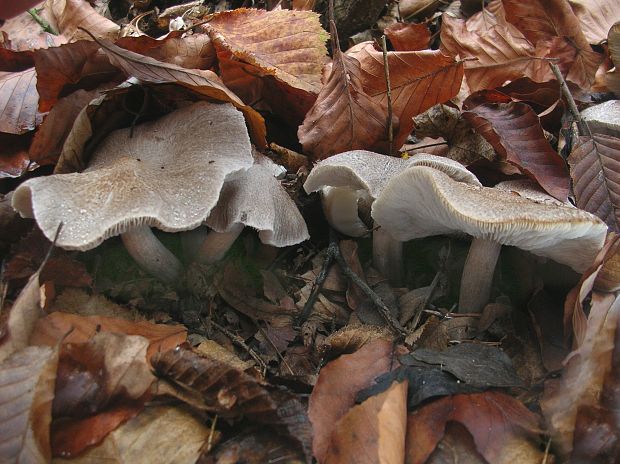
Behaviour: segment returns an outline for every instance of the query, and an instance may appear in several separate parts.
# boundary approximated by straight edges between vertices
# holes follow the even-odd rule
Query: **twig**
[[[209,323],[214,327],[225,335],[235,344],[236,344],[246,351],[261,367],[261,370],[264,374],[267,370],[267,365],[257,353],[245,343],[243,339],[222,326],[211,320]]]
[[[307,321],[317,300],[323,284],[327,277],[329,269],[333,263],[338,245],[330,240],[330,242],[326,252],[325,260],[321,269],[314,282],[309,296],[300,315],[297,320],[297,325],[300,326]]]
[[[213,444],[213,440],[215,432],[215,428],[217,423],[218,417],[217,413],[213,419],[211,424],[210,431],[207,442],[207,448],[206,450],[207,452],[211,451]]]
[[[549,64],[553,73],[560,84],[562,93],[567,101],[569,110],[577,123],[580,135],[588,135],[592,138],[592,134],[589,127],[580,114],[569,88],[558,66],[554,63],[550,61]]]
[[[47,32],[58,37],[59,33],[53,27],[50,23],[40,16],[36,8],[32,8],[27,10],[27,11],[38,24],[40,25],[44,32]]]
[[[388,117],[387,119],[388,131],[387,135],[389,144],[389,153],[390,157],[393,153],[393,113],[391,93],[391,85],[389,71],[388,54],[386,41],[386,37],[384,34],[381,38],[381,42],[383,55],[384,67],[384,72],[386,84],[387,94],[387,105]]]
[[[390,309],[383,301],[368,285],[368,284],[355,273],[353,271],[345,260],[338,245],[336,235],[333,229],[330,228],[330,246],[332,246],[332,242],[335,243],[335,254],[334,258],[341,268],[344,274],[367,295],[378,309],[379,312],[386,321],[392,330],[399,335],[404,336],[406,333],[401,324],[395,319],[390,310]]]

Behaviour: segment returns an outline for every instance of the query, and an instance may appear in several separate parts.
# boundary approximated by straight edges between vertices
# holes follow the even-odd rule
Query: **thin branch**
[[[321,269],[314,282],[308,299],[305,304],[301,314],[298,318],[297,323],[300,326],[307,321],[318,298],[319,294],[326,279],[330,268],[333,263],[336,254],[336,250],[338,247],[337,243],[332,243],[331,240],[326,252],[326,256]]]
[[[592,138],[592,134],[589,127],[580,114],[569,88],[558,66],[550,60],[549,65],[553,73],[560,84],[562,93],[567,101],[569,110],[578,125],[580,135],[588,135]]]
[[[387,135],[389,144],[389,153],[390,157],[393,153],[393,113],[391,91],[391,85],[389,71],[388,54],[386,41],[386,37],[384,34],[381,38],[381,42],[383,55],[384,67],[384,72],[386,84],[387,94],[387,102],[388,120],[387,118],[388,131]]]

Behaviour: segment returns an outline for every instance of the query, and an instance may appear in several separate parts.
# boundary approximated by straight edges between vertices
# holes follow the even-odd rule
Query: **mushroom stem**
[[[194,262],[199,253],[202,246],[209,234],[208,230],[206,226],[199,226],[197,228],[181,232],[181,241],[184,257],[187,264]]]
[[[223,258],[242,231],[245,225],[236,222],[227,232],[222,232],[210,231],[200,248],[196,257],[196,261],[206,264],[211,264],[218,261]]]
[[[120,235],[127,251],[142,269],[150,274],[167,283],[173,283],[179,278],[183,270],[183,266],[176,256],[165,247],[153,233],[149,226],[139,226]]]
[[[387,232],[385,228],[381,227],[373,232],[373,265],[383,276],[387,277],[391,285],[396,286],[402,285],[403,267],[403,260],[402,256],[403,250],[403,242],[396,240]]]
[[[464,313],[480,313],[489,300],[494,272],[501,248],[501,244],[495,241],[479,238],[473,238],[464,267],[461,282],[459,301],[459,312]]]

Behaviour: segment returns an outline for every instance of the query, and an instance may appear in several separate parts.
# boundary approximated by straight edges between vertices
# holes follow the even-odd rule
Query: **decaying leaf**
[[[38,105],[39,95],[36,88],[37,78],[34,68],[30,68],[23,71],[15,72],[0,72],[0,132],[12,134],[22,134],[35,128],[40,122],[42,118],[38,111]]]
[[[355,462],[372,464],[377,462],[389,464],[398,464],[404,462],[405,452],[405,440],[407,420],[407,381],[395,383],[383,393],[369,398],[361,404],[353,407],[335,424],[327,454],[323,462],[328,463],[338,463],[348,461],[352,456],[356,456]]]
[[[387,110],[385,104],[380,104],[374,101],[364,92],[362,86],[360,62],[340,52],[336,29],[332,22],[332,34],[334,38],[334,59],[330,74],[316,101],[305,117],[303,124],[299,127],[298,136],[305,152],[313,155],[313,159],[322,159],[341,152],[359,149],[372,149],[382,140],[387,140],[388,131]]]
[[[304,450],[306,456],[310,456],[311,429],[305,408],[296,396],[284,390],[280,390],[270,386],[265,382],[233,366],[213,358],[201,356],[187,349],[180,349],[155,354],[151,361],[157,375],[170,381],[187,391],[200,395],[205,410],[230,418],[245,416],[256,422],[274,427],[289,436]]]
[[[615,71],[606,73],[606,83],[610,90],[616,94],[616,96],[620,97],[620,21],[618,21],[609,29],[608,38],[608,45],[611,58],[615,67]]]
[[[313,427],[314,436],[312,448],[314,455],[320,462],[326,457],[329,449],[331,437],[336,422],[354,405],[357,392],[371,385],[375,377],[389,370],[391,365],[392,343],[386,340],[376,340],[365,345],[353,354],[343,355],[323,368],[310,398],[308,414]]]
[[[537,181],[549,194],[562,201],[567,199],[570,180],[563,160],[553,149],[544,136],[539,119],[529,106],[524,103],[487,103],[479,104],[473,103],[477,99],[470,96],[463,105],[467,110],[463,115],[481,135],[493,146],[497,153],[510,163],[516,166],[525,174]]]
[[[431,37],[431,35],[427,25],[423,24],[397,22],[390,25],[384,30],[385,35],[387,36],[396,51],[410,51],[423,50],[429,48],[429,44]]]
[[[232,438],[222,443],[210,452],[202,457],[200,463],[203,464],[212,464],[243,463],[254,464],[273,462],[271,463],[285,462],[288,464],[304,464],[306,461],[300,451],[293,447],[285,438],[275,435],[264,430],[252,430],[247,433],[243,433]]]
[[[27,347],[14,353],[0,364],[0,461],[7,463],[50,463],[51,455],[49,433],[58,352],[57,348],[41,347]]]
[[[490,392],[465,395],[455,395],[432,402],[409,415],[407,425],[407,441],[406,460],[410,463],[424,463],[442,437],[448,421],[455,421],[465,426],[473,438],[479,453],[489,462],[510,463],[514,458],[508,450],[515,448],[515,441],[528,442],[539,434],[538,418],[521,403],[512,397],[502,393]],[[530,443],[529,448],[532,452],[536,451],[538,460],[529,462],[540,462],[543,453],[537,451],[534,444]]]
[[[0,160],[0,178],[15,177],[19,177],[29,170],[33,168],[28,155],[28,148],[32,139],[31,134],[18,135],[5,133],[0,133]]]
[[[97,37],[104,37],[115,38],[120,28],[116,23],[98,14],[88,1],[80,0],[51,0],[50,5],[51,11],[55,18],[59,31],[66,37],[71,40],[75,40],[87,37],[85,33],[77,28],[84,28]]]
[[[617,207],[620,203],[620,163],[618,159],[620,152],[620,138],[596,134],[592,137],[580,137],[579,142],[573,150],[568,159],[578,207],[594,214],[603,220],[612,231],[620,232],[620,211]]]
[[[460,88],[463,75],[463,64],[437,50],[423,50],[407,52],[388,52],[388,63],[390,71],[391,93],[393,111],[399,122],[399,130],[394,136],[394,147],[400,147],[413,128],[413,117],[421,113],[436,104],[443,103],[456,96]],[[375,50],[372,43],[366,41],[346,53],[360,62],[362,84],[365,92],[378,103],[382,105],[387,105],[387,88],[384,73],[384,62],[382,52]]]
[[[620,19],[620,4],[614,0],[599,0],[595,1],[583,0],[567,0],[578,19],[584,34],[590,44],[599,44],[607,38],[607,35],[614,22]]]

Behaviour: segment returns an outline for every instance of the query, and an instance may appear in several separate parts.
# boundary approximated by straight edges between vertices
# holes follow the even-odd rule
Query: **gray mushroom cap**
[[[403,241],[435,235],[463,232],[475,237],[515,246],[552,259],[582,272],[589,266],[604,243],[607,228],[603,222],[593,215],[579,209],[555,205],[541,204],[508,192],[455,181],[443,172],[425,166],[413,166],[393,178],[384,189],[380,197],[373,203],[372,216],[378,224],[389,229],[395,238]]]
[[[130,128],[114,131],[98,147],[87,169],[83,173],[60,174],[28,180],[17,188],[11,205],[25,217],[34,217],[46,236],[52,240],[59,224],[64,223],[56,244],[66,249],[85,250],[95,247],[107,238],[127,231],[137,226],[149,225],[171,233],[195,228],[205,220],[217,202],[224,182],[230,173],[249,168],[253,163],[251,147],[243,115],[231,105],[199,102],[175,111],[159,119],[135,127],[133,137],[129,137]]]

